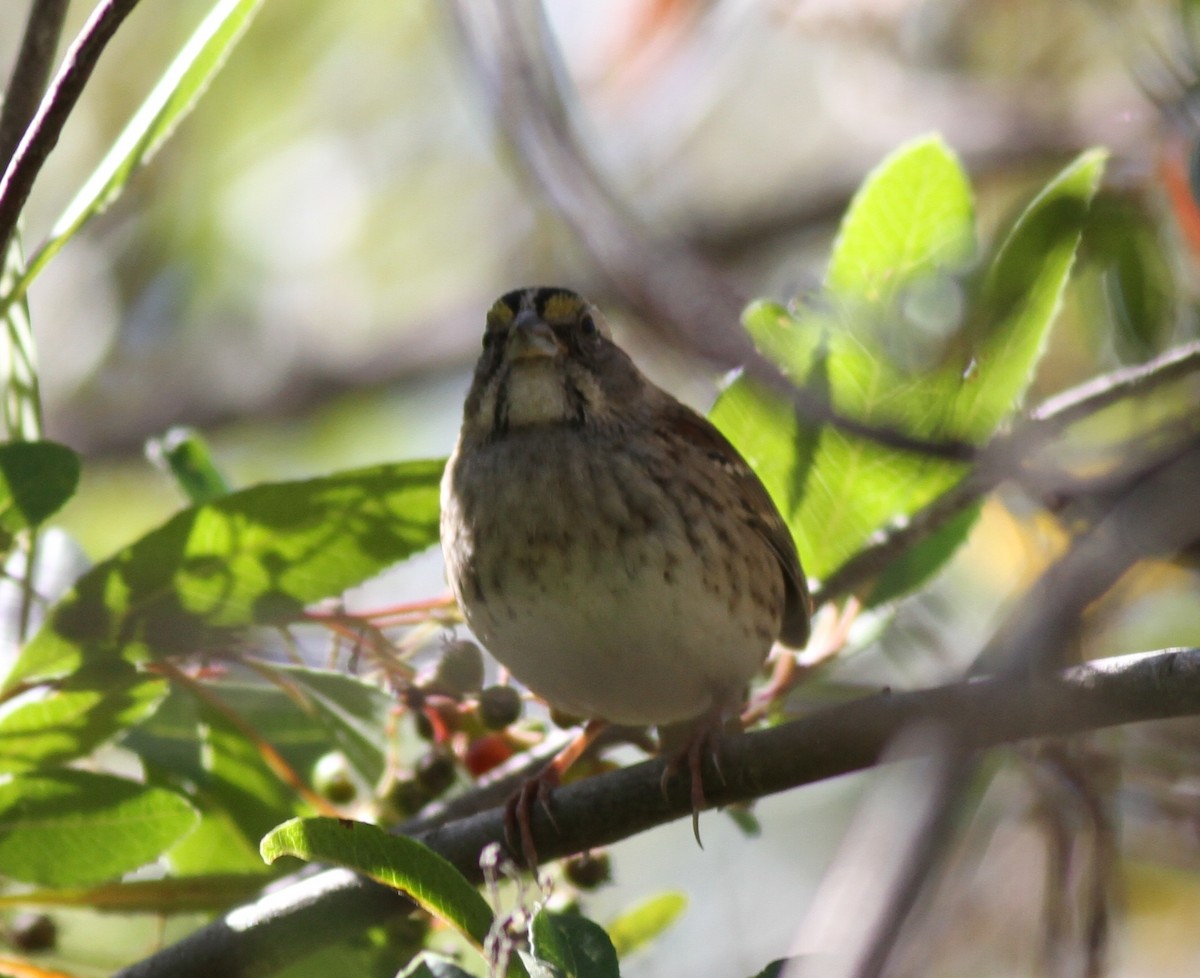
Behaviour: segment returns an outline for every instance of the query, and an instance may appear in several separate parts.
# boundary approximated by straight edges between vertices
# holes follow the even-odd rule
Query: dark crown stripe
[[[496,305],[502,304],[508,308],[514,317],[520,312],[524,300],[529,290],[527,289],[517,289],[509,292],[500,297],[497,301]]]

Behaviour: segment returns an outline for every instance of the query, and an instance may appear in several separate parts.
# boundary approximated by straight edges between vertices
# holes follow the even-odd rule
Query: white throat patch
[[[569,417],[574,409],[568,399],[560,366],[547,359],[514,364],[509,374],[507,385],[507,423],[512,427],[559,422]]]

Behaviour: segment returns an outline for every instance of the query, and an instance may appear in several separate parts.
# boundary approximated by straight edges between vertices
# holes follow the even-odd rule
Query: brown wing
[[[747,520],[769,546],[783,571],[786,597],[780,639],[788,646],[801,649],[808,641],[811,612],[811,601],[798,553],[790,531],[762,482],[737,450],[711,423],[671,397],[670,414],[673,425],[688,441],[720,465],[732,478]]]

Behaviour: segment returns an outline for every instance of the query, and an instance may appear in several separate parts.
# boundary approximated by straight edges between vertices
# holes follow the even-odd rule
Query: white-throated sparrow
[[[465,405],[462,430],[442,483],[441,538],[451,585],[471,629],[502,664],[550,705],[572,715],[631,725],[714,724],[737,708],[776,637],[797,648],[807,641],[810,609],[806,583],[792,538],[770,497],[747,463],[713,425],[648,380],[612,341],[598,309],[570,290],[546,287],[516,290],[501,297],[488,311],[482,351]]]

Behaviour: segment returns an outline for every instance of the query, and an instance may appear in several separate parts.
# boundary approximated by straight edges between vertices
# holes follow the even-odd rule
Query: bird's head
[[[465,407],[464,424],[470,429],[495,436],[530,425],[571,425],[583,427],[614,421],[644,393],[645,380],[629,358],[611,340],[607,325],[596,307],[573,291],[555,287],[532,287],[509,292],[496,301],[487,314],[482,351]]]

